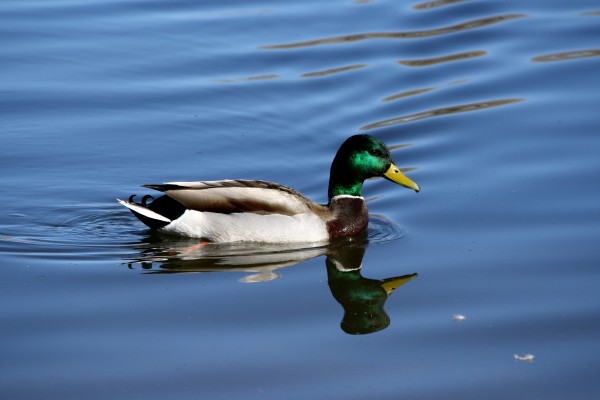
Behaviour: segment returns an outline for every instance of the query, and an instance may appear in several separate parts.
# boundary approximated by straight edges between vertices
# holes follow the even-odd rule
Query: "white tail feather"
[[[152,219],[161,221],[169,223],[173,221],[145,207],[116,198],[119,203],[133,211]]]

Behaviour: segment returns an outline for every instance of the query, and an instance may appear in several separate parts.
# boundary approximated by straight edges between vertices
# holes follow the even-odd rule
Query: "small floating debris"
[[[530,353],[523,355],[515,354],[513,355],[514,359],[518,361],[531,362],[534,360],[535,356],[532,354],[528,354]]]
[[[454,314],[452,317],[453,320],[456,321],[460,322],[466,320],[466,316],[462,314]]]

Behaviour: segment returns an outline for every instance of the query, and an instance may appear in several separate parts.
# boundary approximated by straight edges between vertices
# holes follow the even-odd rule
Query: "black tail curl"
[[[182,204],[167,196],[161,196],[155,199],[152,195],[146,195],[142,197],[141,202],[136,202],[135,199],[136,195],[134,194],[127,199],[129,203],[144,207],[165,217],[172,221],[180,217],[187,209]],[[153,229],[159,229],[167,225],[169,223],[153,219],[139,213],[134,210],[131,210],[136,217],[149,227]]]
[[[150,198],[152,204],[154,201],[154,197],[150,195],[145,195],[142,199],[142,205],[144,206],[148,206],[147,202]]]
[[[134,194],[128,198],[128,202],[132,204],[136,204],[145,207],[147,207],[155,201],[154,197],[150,195],[146,195],[142,197],[141,203],[139,203],[135,202],[135,197],[138,195]],[[151,200],[150,204],[147,200]]]

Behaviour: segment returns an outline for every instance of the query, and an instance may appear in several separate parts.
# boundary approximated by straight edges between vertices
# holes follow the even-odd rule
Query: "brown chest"
[[[365,231],[368,225],[368,212],[364,198],[353,196],[337,196],[330,201],[330,208],[334,217],[327,221],[327,227],[330,237],[340,237],[356,235]]]

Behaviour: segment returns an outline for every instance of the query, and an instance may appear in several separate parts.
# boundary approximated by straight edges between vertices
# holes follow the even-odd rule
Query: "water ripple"
[[[427,10],[433,8],[437,8],[450,5],[457,3],[461,3],[465,1],[466,0],[437,0],[435,1],[431,1],[423,3],[420,3],[414,6],[413,7],[414,10]]]
[[[261,46],[258,48],[273,50],[300,48],[322,45],[346,43],[374,39],[414,39],[441,35],[485,27],[498,23],[528,16],[525,14],[508,14],[483,18],[445,27],[435,29],[404,32],[378,32],[359,34],[355,34],[324,38],[307,41],[282,44]]]
[[[381,102],[386,102],[393,101],[401,99],[408,97],[415,96],[431,92],[438,89],[438,87],[426,87],[424,88],[414,89],[405,91],[385,97]],[[467,80],[463,79],[462,80],[458,80],[450,82],[440,86],[452,86],[457,84],[461,84],[467,82]]]
[[[423,59],[411,60],[398,61],[399,64],[407,66],[414,67],[426,66],[444,63],[472,58],[479,57],[486,55],[487,51],[478,50],[474,51],[464,52],[453,54],[437,57]]]
[[[320,71],[313,72],[307,73],[302,74],[301,77],[308,78],[312,78],[321,77],[338,73],[345,72],[353,70],[360,69],[367,67],[367,64],[359,64],[347,66],[328,69]]]
[[[588,50],[580,50],[564,52],[555,53],[538,56],[532,58],[532,62],[545,62],[566,61],[575,59],[596,57],[600,56],[600,49],[590,49]]]
[[[23,214],[13,213],[7,223],[0,225],[0,249],[5,252],[22,255],[23,248],[27,248],[27,256],[31,258],[35,256],[47,257],[51,254],[55,257],[80,257],[83,253],[88,257],[105,258],[126,250],[133,239],[129,233],[131,228],[129,216],[122,212],[115,213],[115,206],[106,204],[88,204],[46,208],[32,211]]]
[[[80,259],[84,254],[87,259],[109,259],[118,258],[155,261],[177,259],[221,258],[233,255],[249,256],[258,253],[293,253],[298,252],[310,254],[310,258],[324,253],[325,249],[335,248],[349,243],[380,244],[399,239],[405,235],[403,228],[380,216],[370,215],[368,233],[356,237],[319,244],[286,244],[267,246],[259,244],[216,244],[203,248],[201,252],[189,252],[188,249],[198,245],[198,240],[161,234],[153,231],[149,231],[134,221],[127,211],[117,209],[113,204],[97,204],[56,207],[40,210],[34,214],[11,213],[8,223],[0,225],[0,251],[17,256],[25,255],[30,258]],[[28,221],[25,225],[22,221]]]
[[[511,98],[507,99],[503,99],[464,104],[439,108],[384,120],[368,124],[359,129],[363,131],[412,122],[423,119],[436,117],[453,114],[475,111],[519,102],[525,100],[522,98]]]
[[[212,80],[216,83],[222,83],[227,84],[245,82],[262,81],[276,79],[280,78],[281,76],[277,74],[262,74],[264,75],[259,75],[234,79],[218,79]]]

